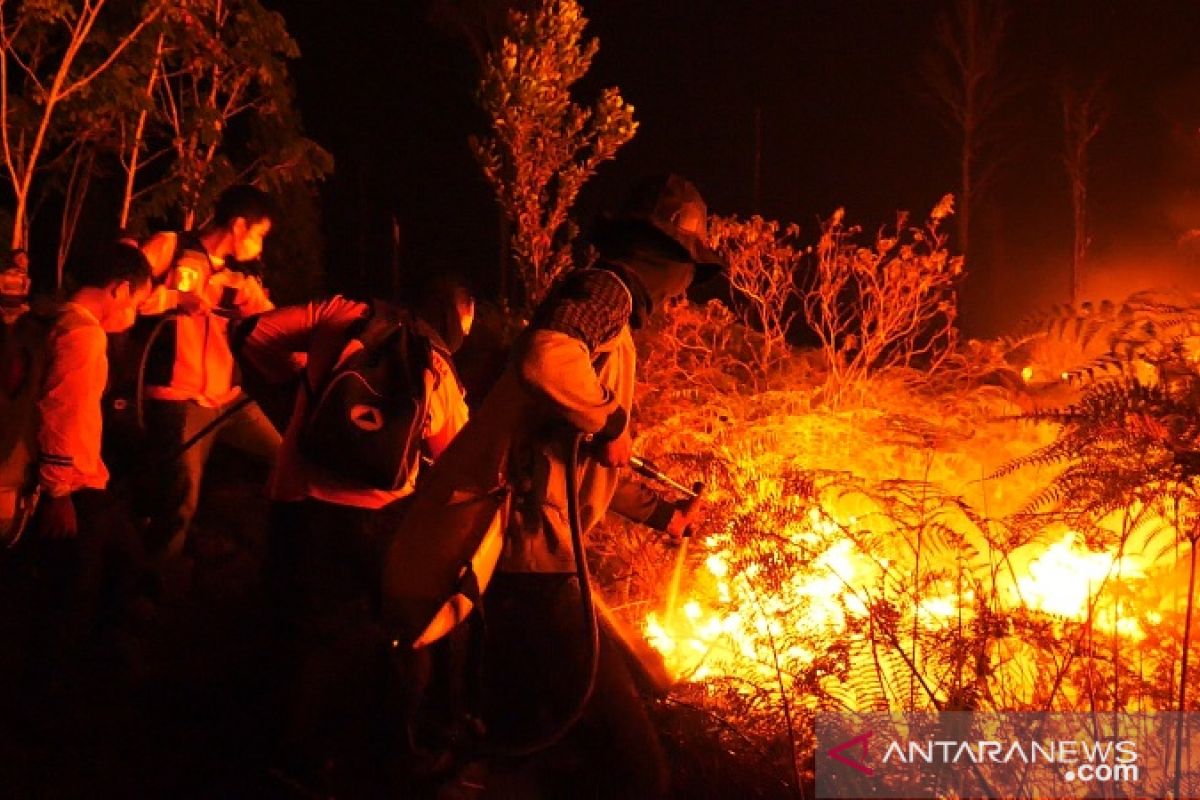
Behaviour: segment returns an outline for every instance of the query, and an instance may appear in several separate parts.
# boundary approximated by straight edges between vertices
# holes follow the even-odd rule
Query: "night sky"
[[[956,138],[943,124],[921,78],[920,61],[933,46],[934,21],[949,3],[755,0],[585,0],[583,5],[601,49],[579,95],[615,84],[637,109],[638,135],[585,189],[577,209],[581,221],[618,201],[637,175],[675,170],[696,182],[715,212],[764,215],[798,223],[813,236],[818,218],[844,205],[850,220],[872,230],[902,208],[920,215],[958,186]],[[1200,3],[1099,0],[1060,2],[1012,2],[1005,64],[1014,90],[998,126],[1000,168],[992,190],[975,211],[964,322],[970,333],[1012,321],[1034,305],[1066,300],[1071,227],[1056,88],[1064,78],[1105,80],[1113,112],[1095,145],[1092,183],[1094,234],[1089,288],[1111,297],[1128,292],[1130,273],[1175,281],[1191,272],[1196,256],[1175,244],[1186,228],[1200,226],[1200,62]],[[303,52],[293,68],[307,133],[334,153],[338,170],[322,191],[329,288],[369,291],[389,270],[392,215],[401,225],[401,270],[410,272],[448,265],[475,275],[484,294],[494,287],[498,252],[496,207],[467,147],[467,136],[487,129],[471,98],[478,66],[465,41],[431,22],[427,3],[416,0],[380,3],[307,0],[278,4]],[[762,123],[762,179],[759,199],[754,184],[756,109]]]

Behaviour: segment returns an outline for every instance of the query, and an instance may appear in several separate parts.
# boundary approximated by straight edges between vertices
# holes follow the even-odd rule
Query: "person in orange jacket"
[[[163,560],[188,552],[188,530],[197,507],[204,470],[214,442],[223,442],[267,461],[273,460],[282,438],[258,405],[245,399],[236,381],[235,365],[228,338],[231,323],[275,308],[258,277],[240,267],[259,258],[278,211],[268,195],[252,186],[238,185],[227,190],[217,199],[213,219],[197,235],[165,233],[154,236],[142,246],[154,269],[157,288],[140,310],[141,314],[166,314],[147,354],[145,381],[145,426],[151,457],[163,461],[140,493],[143,513],[150,519],[146,542],[151,555]],[[179,449],[207,426],[220,420],[216,429],[179,454]]]

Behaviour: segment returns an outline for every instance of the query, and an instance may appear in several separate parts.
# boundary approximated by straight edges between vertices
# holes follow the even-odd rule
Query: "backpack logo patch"
[[[420,466],[421,446],[428,406],[425,375],[432,362],[431,346],[426,338],[413,330],[410,317],[385,312],[370,317],[352,334],[336,364],[318,387],[309,387],[310,405],[298,437],[299,452],[311,463],[333,473],[344,480],[387,491],[396,491],[409,485]]]
[[[384,417],[379,407],[362,404],[356,404],[350,410],[350,421],[358,428],[367,432],[376,432],[382,429],[384,425]]]

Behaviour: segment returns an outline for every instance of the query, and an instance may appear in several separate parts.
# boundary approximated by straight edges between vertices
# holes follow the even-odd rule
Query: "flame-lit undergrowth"
[[[778,742],[788,714],[795,752],[811,747],[810,715],[818,710],[1170,708],[1185,584],[1175,567],[1187,546],[1161,547],[1177,537],[1152,509],[1130,508],[1086,529],[1079,520],[1017,513],[1056,473],[1037,467],[990,479],[995,469],[1050,442],[1055,427],[998,419],[1019,412],[1015,397],[996,386],[918,397],[899,380],[876,380],[861,407],[827,410],[804,384],[751,395],[684,391],[644,409],[639,449],[681,480],[705,479],[709,505],[688,551],[674,608],[667,597],[677,550],[641,547],[642,533],[610,523],[597,539],[604,588],[645,635],[680,680],[675,696],[707,708],[745,733]]]

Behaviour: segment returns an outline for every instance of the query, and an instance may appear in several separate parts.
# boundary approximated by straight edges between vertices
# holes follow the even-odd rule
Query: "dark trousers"
[[[152,466],[143,470],[138,488],[139,508],[151,520],[146,535],[146,548],[151,555],[159,559],[175,557],[186,551],[187,532],[199,504],[201,485],[206,464],[215,443],[221,442],[268,462],[274,458],[281,442],[280,435],[256,404],[250,402],[222,421],[216,429],[180,454],[179,448],[229,409],[233,403],[242,402],[239,398],[224,406],[211,408],[189,401],[148,400],[145,409],[148,457]]]
[[[267,579],[283,636],[280,643],[292,672],[283,712],[285,729],[282,733],[283,747],[304,757],[326,759],[332,751],[351,750],[378,743],[389,666],[388,641],[378,620],[383,556],[404,509],[398,504],[376,511],[309,500],[274,504]]]
[[[492,580],[484,600],[487,624],[485,720],[498,742],[519,745],[545,735],[565,720],[585,690],[590,666],[590,648],[583,619],[578,579],[570,574],[498,573]],[[579,722],[563,744],[584,755],[590,780],[582,783],[577,775],[561,775],[562,785],[549,788],[551,792],[570,788],[573,796],[657,798],[669,795],[669,771],[661,744],[622,652],[604,627],[600,628],[599,663],[592,695]],[[583,786],[594,787],[595,794],[579,794]]]
[[[77,519],[78,535],[68,539],[48,539],[37,533],[38,519],[22,545],[21,557],[26,558],[35,575],[34,612],[36,619],[32,652],[34,669],[41,673],[38,682],[70,681],[88,669],[87,650],[104,622],[117,620],[134,594],[144,566],[144,556],[139,539],[125,511],[109,492],[89,489],[72,494]]]

